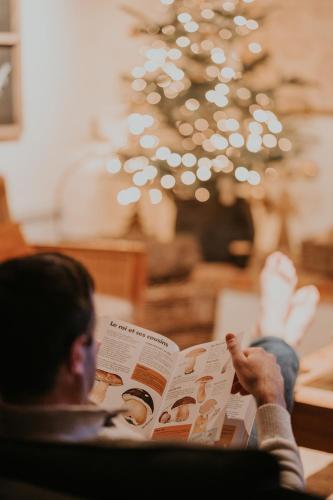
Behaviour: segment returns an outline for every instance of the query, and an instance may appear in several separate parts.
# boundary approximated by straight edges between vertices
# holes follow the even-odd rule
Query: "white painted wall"
[[[86,125],[83,121],[84,113],[80,106],[80,96],[82,92],[79,85],[81,68],[80,53],[80,30],[77,6],[79,2],[63,0],[23,0],[21,7],[22,62],[23,133],[21,139],[14,142],[0,143],[0,169],[7,179],[10,198],[10,206],[14,217],[22,218],[28,215],[51,210],[53,190],[60,173],[64,168],[72,151],[78,146]]]
[[[66,167],[76,159],[82,145],[88,142],[91,122],[94,117],[103,115],[107,116],[119,114],[120,88],[119,74],[128,67],[126,55],[131,51],[131,42],[127,36],[129,28],[129,17],[119,10],[119,2],[115,0],[21,0],[22,69],[23,133],[19,141],[0,142],[0,173],[7,178],[11,210],[14,217],[20,219],[52,211],[56,186]]]
[[[22,51],[23,133],[19,141],[11,142],[0,142],[0,173],[5,175],[8,185],[12,216],[18,219],[53,212],[56,189],[65,169],[85,153],[85,146],[89,143],[90,125],[93,118],[97,117],[105,121],[111,130],[117,131],[123,106],[120,74],[139,62],[138,45],[129,35],[131,20],[119,7],[126,2],[122,0],[21,0]],[[303,186],[301,196],[305,197],[299,217],[293,225],[299,238],[315,233],[333,226],[333,140],[333,117],[310,117],[301,121],[300,126],[308,129],[318,138],[318,142],[307,153],[308,157],[316,160],[320,164],[321,175],[314,183]],[[140,7],[151,13],[151,8],[157,6],[157,0],[140,0]],[[133,6],[138,4],[137,0],[127,0]]]
[[[314,117],[298,118],[296,121],[302,133],[312,138],[302,154],[305,159],[316,162],[319,167],[319,174],[315,179],[299,181],[292,190],[294,195],[293,199],[296,210],[295,216],[291,220],[291,226],[296,242],[308,237],[333,229],[333,116],[312,116]]]

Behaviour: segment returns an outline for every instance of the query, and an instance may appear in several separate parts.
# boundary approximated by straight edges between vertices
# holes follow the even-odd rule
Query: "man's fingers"
[[[232,357],[234,363],[238,364],[237,363],[246,361],[246,358],[241,349],[241,347],[238,339],[236,335],[232,333],[230,333],[226,335],[226,339],[227,347]]]

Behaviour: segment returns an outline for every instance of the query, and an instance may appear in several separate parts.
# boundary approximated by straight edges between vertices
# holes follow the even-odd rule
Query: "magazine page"
[[[231,447],[244,448],[247,446],[251,432],[253,427],[257,409],[257,405],[253,396],[249,395],[244,396],[239,393],[230,395],[226,411],[226,415],[219,442],[220,445],[224,447]]]
[[[214,443],[220,439],[227,405],[234,376],[234,371],[230,356],[225,341],[220,340],[191,347],[179,353],[177,362],[162,403],[161,409],[153,435],[153,439],[185,440],[203,443]]]
[[[122,321],[113,320],[109,318],[104,318],[100,322],[105,332],[97,353],[97,361],[96,380],[92,391],[91,398],[94,402],[102,405],[111,410],[124,408],[124,419],[130,427],[134,426],[147,438],[151,437],[155,421],[159,413],[161,403],[169,378],[173,372],[179,348],[173,341],[153,332]]]

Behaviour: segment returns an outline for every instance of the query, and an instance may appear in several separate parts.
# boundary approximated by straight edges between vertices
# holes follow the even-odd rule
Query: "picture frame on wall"
[[[20,47],[19,24],[18,20],[19,16],[19,0],[0,0],[0,140],[14,140],[19,138],[21,131],[21,114],[20,55]]]

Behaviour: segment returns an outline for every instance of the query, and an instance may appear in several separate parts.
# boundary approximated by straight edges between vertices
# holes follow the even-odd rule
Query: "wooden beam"
[[[19,43],[19,38],[18,34],[10,32],[4,32],[0,33],[0,45],[3,46],[11,46],[15,45]]]
[[[10,219],[8,205],[6,193],[5,183],[4,179],[0,176],[0,224],[6,223],[10,221]]]
[[[0,125],[0,140],[8,141],[15,140],[19,138],[21,134],[21,125],[17,124],[10,124],[8,125]]]

